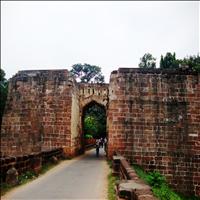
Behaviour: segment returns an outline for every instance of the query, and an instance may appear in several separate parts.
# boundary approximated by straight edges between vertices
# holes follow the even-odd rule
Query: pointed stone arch
[[[106,122],[107,120],[107,110],[106,106],[105,106],[102,104],[101,104],[94,100],[93,100],[88,103],[83,107],[82,106],[81,114],[80,118],[81,116],[81,126],[79,127],[83,128],[83,118],[85,115],[86,110],[94,105],[96,105],[102,108],[102,109],[105,113],[106,117]],[[82,131],[83,133],[83,130]],[[106,131],[107,133],[107,130]]]
[[[107,84],[97,84],[83,83],[79,83],[80,99],[80,109],[82,109],[84,107],[92,101],[94,101],[103,106],[107,107],[108,103],[108,89],[109,85]]]
[[[84,151],[84,141],[83,136],[84,138],[83,131],[83,122],[84,110],[89,106],[92,104],[94,104],[98,105],[104,109],[107,117],[108,101],[108,84],[99,84],[79,83],[79,109],[80,107],[79,111],[80,121],[79,119],[80,124],[79,125],[80,129],[80,133],[82,140],[82,147]],[[106,131],[107,133],[107,128]],[[107,119],[106,120],[107,122]]]

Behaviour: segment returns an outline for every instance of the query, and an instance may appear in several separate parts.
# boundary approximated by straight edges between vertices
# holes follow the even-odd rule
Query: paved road
[[[23,186],[17,188],[7,194],[8,195],[3,196],[2,200],[40,200],[45,199],[52,200],[81,199],[79,200],[88,199],[107,199],[107,176],[109,172],[109,168],[106,161],[103,149],[100,149],[100,157],[96,158],[94,149],[86,152],[86,154],[71,160],[64,161],[60,164],[48,172],[44,175],[33,181]]]

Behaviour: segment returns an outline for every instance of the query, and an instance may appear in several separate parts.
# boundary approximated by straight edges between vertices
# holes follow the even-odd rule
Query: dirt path
[[[107,176],[109,172],[109,168],[106,161],[105,156],[103,149],[100,149],[100,157],[96,158],[94,148],[84,155],[71,160],[68,160],[63,162],[48,172],[44,175],[33,181],[23,186],[17,188],[10,192],[6,195],[2,197],[2,200],[40,200],[45,199],[52,200],[56,200],[81,199],[79,200],[88,199],[107,199]]]

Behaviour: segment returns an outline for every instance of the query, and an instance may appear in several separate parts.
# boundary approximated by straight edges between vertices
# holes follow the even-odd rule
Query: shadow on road
[[[99,157],[96,156],[96,149],[94,148],[91,149],[86,151],[85,154],[84,160],[92,160],[90,161],[95,160],[95,161],[98,160],[106,160],[107,158],[106,154],[103,148],[100,148],[99,151]]]

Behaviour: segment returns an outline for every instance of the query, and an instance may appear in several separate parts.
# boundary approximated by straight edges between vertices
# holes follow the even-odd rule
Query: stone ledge
[[[6,181],[7,177],[8,174],[7,174],[10,169],[16,169],[17,173],[20,175],[25,172],[28,171],[33,171],[37,174],[39,174],[40,171],[43,163],[44,164],[50,162],[57,162],[58,160],[63,158],[63,148],[56,148],[58,149],[47,150],[49,151],[44,151],[37,153],[33,153],[29,155],[22,155],[14,157],[15,156],[9,157],[1,157],[0,160],[0,169],[1,173],[2,183]]]
[[[117,183],[116,187],[117,199],[121,199],[138,200],[157,200],[157,199],[153,194],[151,190],[151,187],[141,180],[135,172],[133,168],[131,167],[127,161],[123,156],[117,155],[118,156],[113,156],[113,167],[114,175],[116,175],[120,177],[122,179]]]

